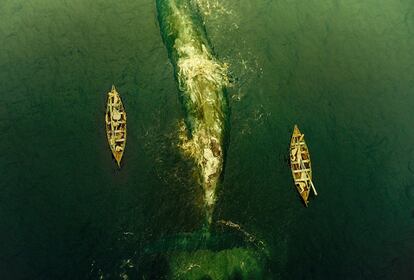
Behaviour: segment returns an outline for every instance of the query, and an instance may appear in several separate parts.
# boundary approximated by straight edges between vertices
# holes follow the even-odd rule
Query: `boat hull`
[[[295,125],[291,140],[290,147],[290,163],[292,174],[294,180],[295,186],[305,205],[308,206],[310,193],[313,188],[312,177],[312,172],[310,156],[308,148],[304,138],[304,134],[302,134],[297,126]],[[314,190],[315,194],[316,196],[316,190]]]
[[[113,86],[107,97],[107,106],[105,116],[105,124],[108,143],[111,150],[112,154],[116,161],[119,168],[125,150],[127,133],[126,126],[127,118],[126,114],[121,98],[119,94],[116,90],[115,86]]]

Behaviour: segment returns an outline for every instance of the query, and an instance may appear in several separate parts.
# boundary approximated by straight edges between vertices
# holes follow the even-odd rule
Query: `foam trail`
[[[181,148],[193,159],[196,164],[204,194],[208,222],[210,223],[216,197],[216,189],[222,174],[225,149],[225,137],[228,118],[228,104],[225,90],[228,83],[227,66],[216,59],[214,55],[206,33],[205,27],[196,3],[190,0],[157,0],[158,18],[162,36],[168,51],[170,60],[173,65],[180,92],[181,101],[185,110],[186,116],[180,130]]]

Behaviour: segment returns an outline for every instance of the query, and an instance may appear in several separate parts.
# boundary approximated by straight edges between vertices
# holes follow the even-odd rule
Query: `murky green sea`
[[[173,68],[161,37],[155,1],[53,0],[0,0],[0,279],[413,279],[414,275],[414,48],[414,2],[410,0],[261,0],[199,0],[200,12],[217,58],[228,65],[233,84],[228,90],[230,110],[230,130],[223,180],[217,191],[217,201],[210,233],[203,231],[204,214],[201,188],[194,178],[194,166],[177,148],[179,123],[184,116]],[[311,152],[314,182],[319,194],[306,209],[297,195],[286,160],[291,131],[296,122],[304,133]],[[106,94],[113,83],[117,86],[128,114],[128,138],[122,169],[118,170],[109,150],[104,129]],[[239,225],[240,229],[219,224],[220,219]]]

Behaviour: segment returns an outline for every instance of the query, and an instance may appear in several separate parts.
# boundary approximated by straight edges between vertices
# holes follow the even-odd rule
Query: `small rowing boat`
[[[113,85],[111,90],[112,91],[108,92],[106,113],[105,114],[105,118],[106,132],[109,145],[113,155],[119,167],[125,149],[127,132],[126,129],[126,124],[127,118],[125,110],[118,92],[116,90],[115,86]]]
[[[312,189],[316,197],[317,193],[312,181],[312,175],[311,162],[308,148],[305,142],[304,138],[304,134],[301,133],[297,126],[295,124],[292,136],[290,146],[290,163],[292,174],[296,187],[306,206],[308,206],[308,201],[311,188]]]

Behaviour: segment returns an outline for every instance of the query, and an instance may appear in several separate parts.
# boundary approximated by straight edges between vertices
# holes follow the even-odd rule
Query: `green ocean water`
[[[233,85],[228,91],[230,107],[230,134],[223,180],[219,188],[213,221],[233,221],[264,244],[264,249],[249,244],[237,230],[218,228],[210,242],[204,242],[202,191],[193,178],[192,164],[178,150],[178,123],[184,116],[172,67],[160,34],[155,1],[103,1],[1,0],[0,5],[0,85],[2,100],[0,107],[0,279],[144,279],[168,278],[195,279],[208,275],[213,279],[239,276],[252,270],[252,276],[268,279],[412,279],[414,272],[414,130],[412,123],[414,91],[414,2],[401,0],[297,1],[200,0],[201,11],[209,38],[219,60],[229,64]],[[302,205],[292,182],[290,171],[285,160],[293,124],[298,124],[305,136],[311,152],[314,182],[319,194],[306,208]],[[106,93],[113,84],[117,85],[128,115],[128,138],[122,169],[118,170],[108,148],[104,128]],[[188,274],[183,273],[191,262],[194,269]]]

